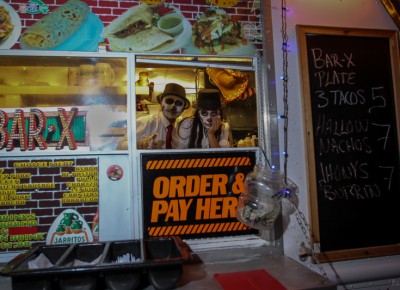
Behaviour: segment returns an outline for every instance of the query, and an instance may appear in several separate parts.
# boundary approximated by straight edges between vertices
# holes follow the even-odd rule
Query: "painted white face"
[[[181,98],[177,96],[173,95],[167,95],[163,97],[161,101],[162,111],[165,117],[169,120],[173,122],[181,115],[184,110],[185,106],[185,101]]]
[[[220,116],[219,110],[206,110],[202,109],[199,111],[199,115],[201,122],[205,128],[209,129],[211,127],[212,123],[212,119],[215,117]]]

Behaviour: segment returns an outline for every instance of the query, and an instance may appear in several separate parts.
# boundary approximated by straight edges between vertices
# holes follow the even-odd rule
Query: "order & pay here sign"
[[[217,237],[255,233],[256,231],[240,223],[236,218],[236,208],[240,194],[244,192],[244,181],[247,174],[252,171],[255,164],[255,152],[238,151],[240,152],[178,153],[145,154],[141,155],[144,233],[144,237],[155,237],[176,235],[185,238]]]

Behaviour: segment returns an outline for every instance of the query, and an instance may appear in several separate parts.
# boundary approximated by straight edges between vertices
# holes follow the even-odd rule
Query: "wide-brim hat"
[[[249,84],[249,77],[247,74],[240,71],[229,69],[211,68],[207,67],[206,71],[209,76],[210,81],[214,84],[220,89],[224,103],[230,103],[238,98],[244,93],[247,88]]]
[[[186,92],[185,88],[178,84],[174,83],[167,83],[165,87],[163,93],[162,93],[157,96],[157,100],[161,105],[161,101],[164,96],[169,95],[173,95],[177,96],[181,98],[185,101],[185,109],[189,108],[190,106],[190,102],[186,97]]]
[[[212,110],[216,110],[221,108],[221,94],[219,90],[215,89],[203,89],[198,92],[195,107],[197,109]]]

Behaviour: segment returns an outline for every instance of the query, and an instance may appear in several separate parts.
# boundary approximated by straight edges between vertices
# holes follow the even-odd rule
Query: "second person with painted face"
[[[172,147],[177,149],[190,148],[225,148],[230,147],[229,134],[230,129],[228,123],[224,122],[223,119],[221,107],[221,95],[219,91],[215,89],[203,89],[198,92],[195,108],[197,108],[192,116],[182,119],[178,124],[172,135]]]

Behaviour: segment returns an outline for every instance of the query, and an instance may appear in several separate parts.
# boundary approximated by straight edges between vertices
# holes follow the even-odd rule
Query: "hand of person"
[[[156,136],[157,138],[157,133],[154,133],[153,135],[146,137],[138,141],[138,149],[155,149],[157,148],[157,144],[155,141]]]
[[[217,130],[218,130],[221,125],[222,121],[221,122],[221,118],[218,114],[217,116],[212,117],[212,123],[210,128],[209,128],[207,133],[210,135],[210,134],[214,135]]]

